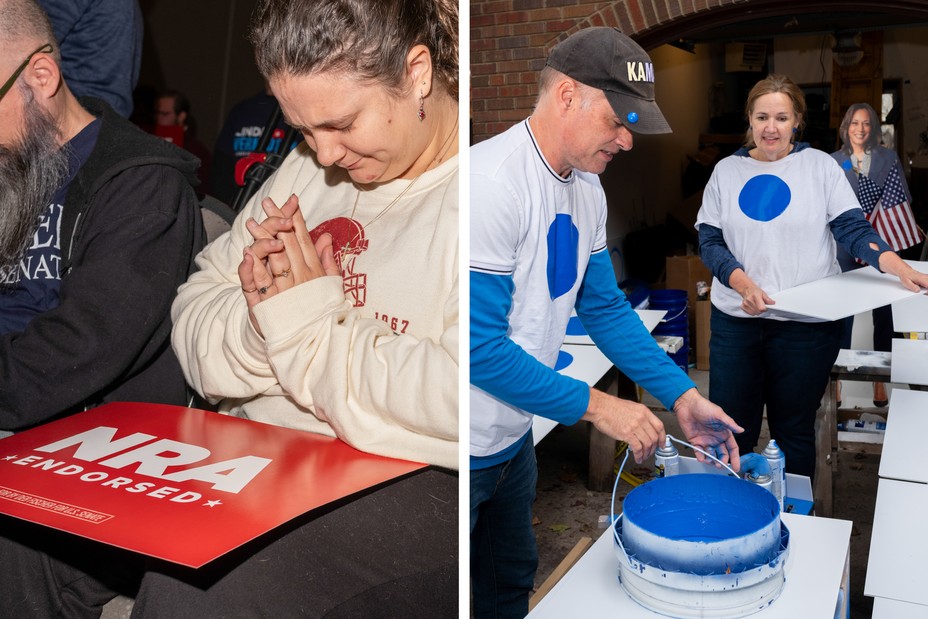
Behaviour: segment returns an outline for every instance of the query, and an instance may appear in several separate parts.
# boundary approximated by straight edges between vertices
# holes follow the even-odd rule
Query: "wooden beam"
[[[529,610],[530,612],[573,566],[591,546],[593,542],[592,538],[588,537],[582,537],[546,579],[530,599],[529,602]]]

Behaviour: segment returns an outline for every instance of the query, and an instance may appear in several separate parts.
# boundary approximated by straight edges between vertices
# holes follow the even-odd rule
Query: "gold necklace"
[[[396,204],[400,201],[407,192],[411,189],[418,179],[444,158],[451,146],[452,142],[452,138],[456,133],[458,125],[458,118],[456,114],[454,126],[448,136],[443,143],[439,153],[422,174],[417,176],[385,207],[366,224],[361,228],[365,229],[369,227],[384,215]],[[361,233],[359,232],[341,248],[344,254],[350,253],[353,244],[359,237]],[[362,191],[359,186],[350,217],[353,221]]]

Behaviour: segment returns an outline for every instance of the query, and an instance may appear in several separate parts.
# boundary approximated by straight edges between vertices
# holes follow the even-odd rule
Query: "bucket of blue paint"
[[[735,477],[707,474],[690,474],[655,479],[632,490],[625,499],[622,514],[615,522],[615,542],[619,565],[619,577],[624,590],[642,606],[659,613],[682,618],[711,617],[725,619],[745,617],[770,605],[781,592],[784,582],[784,567],[788,554],[789,530],[781,523],[778,503],[771,493],[758,486]]]
[[[688,371],[689,361],[689,331],[687,291],[678,289],[666,289],[664,290],[652,290],[649,295],[648,308],[656,310],[665,310],[666,314],[651,333],[656,336],[678,336],[682,338],[683,344],[677,352],[668,354],[676,365],[686,372]]]

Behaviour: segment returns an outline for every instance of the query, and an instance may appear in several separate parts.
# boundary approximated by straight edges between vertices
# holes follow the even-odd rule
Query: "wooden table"
[[[883,434],[860,432],[839,432],[837,426],[837,381],[890,382],[891,353],[841,349],[830,373],[829,383],[815,422],[816,448],[815,483],[815,514],[829,518],[833,512],[833,476],[837,468],[837,451],[861,451],[880,454],[882,445]]]

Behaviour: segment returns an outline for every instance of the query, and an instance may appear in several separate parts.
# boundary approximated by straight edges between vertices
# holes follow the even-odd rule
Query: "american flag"
[[[866,218],[873,226],[879,235],[897,252],[921,242],[923,237],[916,224],[901,178],[899,166],[894,164],[881,191],[877,184],[864,175],[860,175],[858,197]]]
[[[881,196],[881,188],[867,176],[862,174],[858,176],[859,186],[858,197],[859,202],[865,215],[869,218]]]

